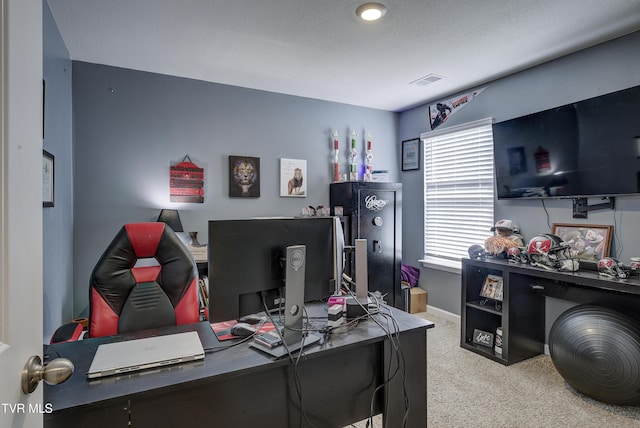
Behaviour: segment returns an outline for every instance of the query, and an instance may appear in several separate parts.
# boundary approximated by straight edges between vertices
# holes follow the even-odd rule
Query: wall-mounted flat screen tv
[[[640,193],[640,86],[631,88],[494,124],[493,131],[497,193],[498,199],[521,198],[581,198],[595,196],[614,196]]]

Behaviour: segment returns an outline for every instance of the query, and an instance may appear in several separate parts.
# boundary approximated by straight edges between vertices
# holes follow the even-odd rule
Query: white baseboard
[[[427,312],[433,313],[433,314],[452,322],[460,324],[460,316],[433,306],[427,305]]]

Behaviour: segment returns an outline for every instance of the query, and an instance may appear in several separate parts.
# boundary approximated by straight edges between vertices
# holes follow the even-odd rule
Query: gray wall
[[[68,52],[55,23],[46,0],[43,0],[43,77],[46,83],[44,104],[45,114],[45,135],[42,147],[55,156],[54,207],[43,208],[43,342],[48,342],[55,328],[73,317],[73,217],[72,152],[72,102],[71,95],[72,65]]]
[[[399,141],[414,138],[428,130],[427,104],[399,114],[345,105],[85,63],[73,62],[73,83],[69,57],[47,6],[44,10],[44,75],[47,82],[45,148],[56,155],[56,206],[44,210],[45,337],[62,322],[86,310],[88,277],[95,263],[119,227],[125,222],[154,220],[161,208],[179,208],[185,229],[199,232],[200,242],[206,242],[206,222],[211,219],[274,215],[298,215],[303,206],[328,204],[328,183],[332,180],[330,130],[339,130],[342,147],[351,128],[373,135],[375,169],[389,169],[391,180],[403,182],[403,262],[415,265],[423,255],[422,171],[398,171]],[[489,83],[485,92],[447,121],[446,127],[490,116],[499,121],[640,84],[640,33],[634,34]],[[546,230],[552,222],[582,222],[571,218],[571,202],[566,200],[547,200],[548,218],[540,201],[496,201],[495,217],[518,220],[527,239]],[[639,253],[640,197],[618,197],[615,211],[592,212],[584,223],[613,224],[617,230],[613,252],[623,260]],[[187,156],[206,169],[205,204],[173,204],[168,201],[168,166]],[[228,198],[227,158],[230,154],[261,157],[261,197],[257,199]],[[458,274],[422,269],[421,286],[429,291],[429,304],[454,313],[460,313],[460,278]],[[309,197],[303,199],[279,198],[278,160],[283,157],[308,160]],[[551,302],[550,320],[565,302]],[[341,169],[347,168],[346,151],[341,152]],[[73,85],[73,127],[71,111],[71,85]]]
[[[498,122],[553,107],[635,86],[640,84],[640,31],[627,36],[486,84],[487,89],[465,107],[449,119],[443,127],[456,125],[492,116]],[[572,219],[572,205],[570,200],[546,200],[543,207],[541,200],[495,201],[495,219],[508,218],[519,222],[527,240],[539,233],[550,231],[549,225],[553,223],[585,223],[614,225],[616,235],[612,248],[613,254],[628,264],[629,257],[640,255],[640,197],[616,197],[616,210],[590,212],[587,220]],[[460,275],[422,268],[420,286],[429,291],[429,304],[456,314],[460,314]],[[405,262],[417,265],[417,260],[423,257],[423,210],[421,197],[404,197],[403,248]],[[400,117],[399,135],[401,140],[418,137],[420,133],[428,131],[428,104],[402,113]],[[423,176],[421,172],[402,172],[401,177],[404,195],[423,195]],[[547,303],[548,319],[553,320],[556,314],[565,307],[565,302],[557,303],[549,299]]]
[[[392,181],[399,180],[397,132],[398,114],[353,106],[87,63],[73,62],[74,157],[74,306],[76,313],[85,310],[88,300],[87,286],[91,270],[117,231],[124,223],[155,220],[162,208],[179,208],[185,231],[197,231],[200,243],[207,243],[207,221],[213,219],[245,218],[253,216],[297,216],[305,206],[329,205],[329,183],[333,180],[331,130],[336,128],[342,138],[341,168],[346,171],[348,161],[345,137],[352,127],[358,132],[361,150],[363,135],[372,134],[375,169],[388,169]],[[182,160],[186,154],[205,171],[205,202],[201,204],[169,203],[169,165]],[[261,196],[257,198],[228,198],[228,158],[229,154],[260,157],[261,175]],[[279,158],[307,159],[308,198],[279,197]],[[364,151],[360,150],[358,164],[362,165]]]

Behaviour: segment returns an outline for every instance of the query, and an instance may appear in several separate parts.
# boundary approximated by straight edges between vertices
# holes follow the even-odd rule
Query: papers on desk
[[[207,262],[208,260],[208,247],[205,243],[205,245],[198,246],[194,246],[188,245],[186,246],[196,263],[203,262]]]
[[[211,327],[214,332],[219,340],[222,341],[240,338],[237,336],[233,336],[230,332],[231,327],[237,323],[236,319],[235,320],[227,321],[215,323],[211,323]],[[260,329],[256,334],[259,334],[269,332],[275,330],[274,325],[270,322],[265,322]]]

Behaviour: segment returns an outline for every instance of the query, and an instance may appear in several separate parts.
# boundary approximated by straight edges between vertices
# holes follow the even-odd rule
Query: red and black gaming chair
[[[88,337],[98,337],[161,327],[199,322],[198,275],[195,263],[190,253],[171,228],[161,222],[127,224],[123,226],[107,248],[93,270],[90,281]],[[59,328],[52,339],[52,343],[78,339],[78,324],[70,323]],[[155,259],[157,263],[145,266],[135,266],[140,259]]]
[[[160,222],[126,224],[122,227],[94,268],[90,282],[90,310],[88,328],[89,337],[97,337],[167,326],[199,322],[198,282],[198,273],[196,265],[190,253],[170,227]],[[136,263],[141,259],[157,259],[157,265],[136,267]]]

